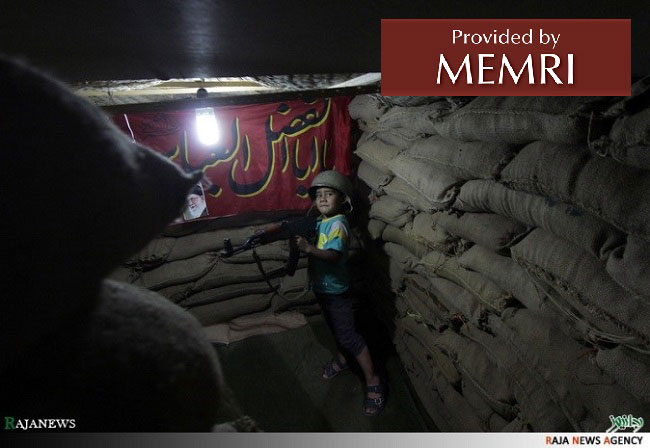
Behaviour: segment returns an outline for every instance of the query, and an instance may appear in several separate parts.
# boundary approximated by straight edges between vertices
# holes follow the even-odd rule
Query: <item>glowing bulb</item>
[[[195,110],[196,118],[197,135],[200,142],[205,145],[213,145],[218,142],[220,135],[219,130],[213,108],[200,108]]]

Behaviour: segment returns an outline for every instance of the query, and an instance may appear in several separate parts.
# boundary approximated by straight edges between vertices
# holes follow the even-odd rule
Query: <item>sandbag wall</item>
[[[320,309],[313,294],[308,287],[307,259],[302,253],[294,276],[287,275],[285,267],[289,254],[288,241],[277,241],[255,249],[261,263],[263,271],[258,267],[251,250],[226,258],[219,254],[224,248],[224,239],[229,238],[233,246],[241,245],[265,223],[261,222],[253,226],[246,226],[198,231],[194,233],[180,232],[171,227],[166,234],[175,236],[161,236],[153,240],[143,249],[132,257],[122,266],[111,274],[111,278],[145,288],[156,292],[168,300],[182,307],[197,318],[213,342],[230,342],[255,334],[278,331],[295,327],[306,323],[304,316],[318,313]],[[358,252],[358,239],[353,239],[353,246]]]
[[[355,152],[361,160],[357,175],[370,188],[368,233],[378,243],[369,256],[368,283],[419,399],[441,431],[605,431],[611,426],[610,414],[650,418],[650,105],[647,78],[634,85],[631,98],[525,97],[486,97],[470,98],[357,96],[348,109],[363,132]]]

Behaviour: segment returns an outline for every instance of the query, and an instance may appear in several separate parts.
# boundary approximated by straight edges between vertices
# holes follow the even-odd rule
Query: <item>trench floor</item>
[[[332,356],[335,350],[335,342],[322,315],[308,317],[308,326],[269,335],[256,336],[229,344],[215,346],[219,355],[226,380],[243,414],[251,416],[262,430],[269,432],[411,432],[436,431],[430,421],[420,413],[412,397],[406,375],[389,338],[377,327],[373,328],[367,323],[360,325],[362,333],[366,338],[374,360],[388,379],[389,389],[386,407],[382,415],[375,417],[367,417],[362,414],[362,404],[364,396],[364,384],[362,372],[357,366],[327,381],[321,377],[322,367]]]

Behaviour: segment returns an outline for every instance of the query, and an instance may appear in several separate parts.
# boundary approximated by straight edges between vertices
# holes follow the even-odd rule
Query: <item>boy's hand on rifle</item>
[[[313,246],[310,244],[308,242],[305,238],[299,235],[295,235],[295,240],[296,244],[300,251],[309,254],[311,249]]]

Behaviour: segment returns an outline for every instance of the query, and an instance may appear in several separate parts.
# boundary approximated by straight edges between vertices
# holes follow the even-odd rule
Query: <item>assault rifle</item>
[[[298,235],[302,236],[311,242],[315,235],[317,218],[314,216],[304,216],[306,217],[283,221],[266,225],[259,229],[242,244],[234,248],[229,238],[224,239],[224,249],[220,254],[222,258],[227,258],[242,252],[249,250],[253,250],[253,255],[261,270],[261,264],[254,250],[257,247],[280,240],[289,239],[289,257],[285,266],[285,270],[288,275],[292,276],[295,272],[300,254],[294,236]]]

